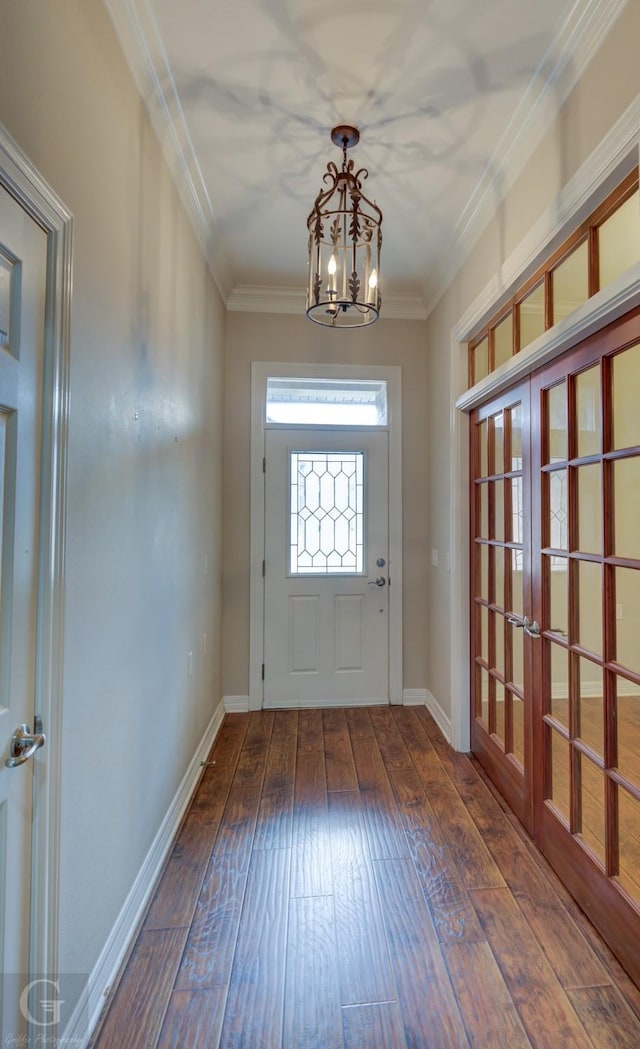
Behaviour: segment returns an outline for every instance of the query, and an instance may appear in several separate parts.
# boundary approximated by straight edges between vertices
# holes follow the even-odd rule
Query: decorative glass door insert
[[[360,574],[364,573],[364,503],[365,459],[363,451],[342,452],[292,451],[290,457],[290,574]]]

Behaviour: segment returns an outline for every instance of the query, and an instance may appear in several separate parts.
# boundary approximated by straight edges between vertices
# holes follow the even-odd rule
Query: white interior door
[[[8,768],[13,735],[21,724],[34,729],[35,660],[38,565],[40,461],[47,236],[4,189],[0,189],[0,741],[0,958],[2,974],[28,974],[31,839],[34,757]],[[20,980],[0,979],[1,1044],[23,1044],[26,1021],[19,1006]]]
[[[389,702],[389,576],[388,435],[386,431],[318,430],[271,429],[266,431],[265,508],[265,573],[264,705],[268,707],[292,707],[382,703]]]

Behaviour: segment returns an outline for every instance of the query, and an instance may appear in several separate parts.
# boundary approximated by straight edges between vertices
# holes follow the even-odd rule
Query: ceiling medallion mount
[[[331,130],[331,140],[338,148],[343,149],[346,141],[346,148],[349,149],[357,145],[360,139],[360,134],[358,129],[350,125],[338,125]]]
[[[335,328],[357,328],[373,323],[379,318],[381,306],[380,281],[380,257],[382,241],[382,210],[364,195],[361,184],[369,176],[365,168],[355,170],[354,160],[347,158],[347,150],[359,143],[360,135],[358,129],[350,125],[337,125],[331,132],[331,141],[343,150],[342,170],[331,160],[323,177],[326,188],[321,188],[307,221],[309,236],[309,270],[306,314],[313,322]]]

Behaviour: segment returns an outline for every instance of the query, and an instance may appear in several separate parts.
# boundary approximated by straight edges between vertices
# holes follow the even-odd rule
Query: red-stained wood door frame
[[[635,455],[640,449],[612,450],[612,383],[610,362],[614,355],[640,341],[640,309],[634,309],[520,383],[475,410],[470,417],[471,639],[471,745],[474,753],[562,880],[636,982],[640,984],[640,907],[631,900],[617,880],[617,794],[621,778],[614,766],[616,739],[616,696],[609,679],[614,680],[615,596],[611,581],[617,560],[613,555],[612,483],[609,474],[617,457]],[[573,825],[558,812],[551,800],[550,648],[555,644],[579,655],[576,628],[577,607],[569,605],[569,636],[565,641],[551,627],[549,598],[543,565],[546,538],[542,522],[549,517],[548,486],[541,483],[548,457],[545,453],[546,390],[566,380],[570,406],[577,374],[601,363],[602,466],[603,470],[603,554],[597,558],[604,573],[602,609],[605,741],[604,767],[607,834],[605,863],[598,862]],[[479,498],[477,492],[480,469],[479,424],[518,401],[530,404],[530,413],[523,412],[523,490],[526,523],[523,538],[524,578],[524,613],[540,624],[541,638],[524,637],[525,768],[523,773],[477,715],[481,701],[478,694],[479,613],[477,599],[480,572],[478,534]],[[569,500],[574,500],[567,545],[571,572],[571,551],[577,551],[578,507],[573,481],[569,482]],[[567,471],[579,469],[575,416],[569,424]],[[574,778],[571,807],[572,824],[578,809],[575,798],[580,782]],[[567,741],[572,753],[575,748],[572,738]],[[569,680],[568,693],[575,687]],[[493,567],[489,558],[489,579]]]

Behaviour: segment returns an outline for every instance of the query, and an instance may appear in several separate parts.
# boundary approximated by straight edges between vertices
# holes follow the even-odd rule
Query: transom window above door
[[[308,378],[268,377],[267,382],[266,411],[265,422],[269,425],[383,427],[388,426],[387,384],[386,380],[367,380]]]
[[[512,296],[468,344],[468,387],[473,386],[527,347],[546,331],[554,327],[595,294],[609,285],[640,259],[640,194],[637,167],[574,232],[542,264],[526,281],[515,287]]]

